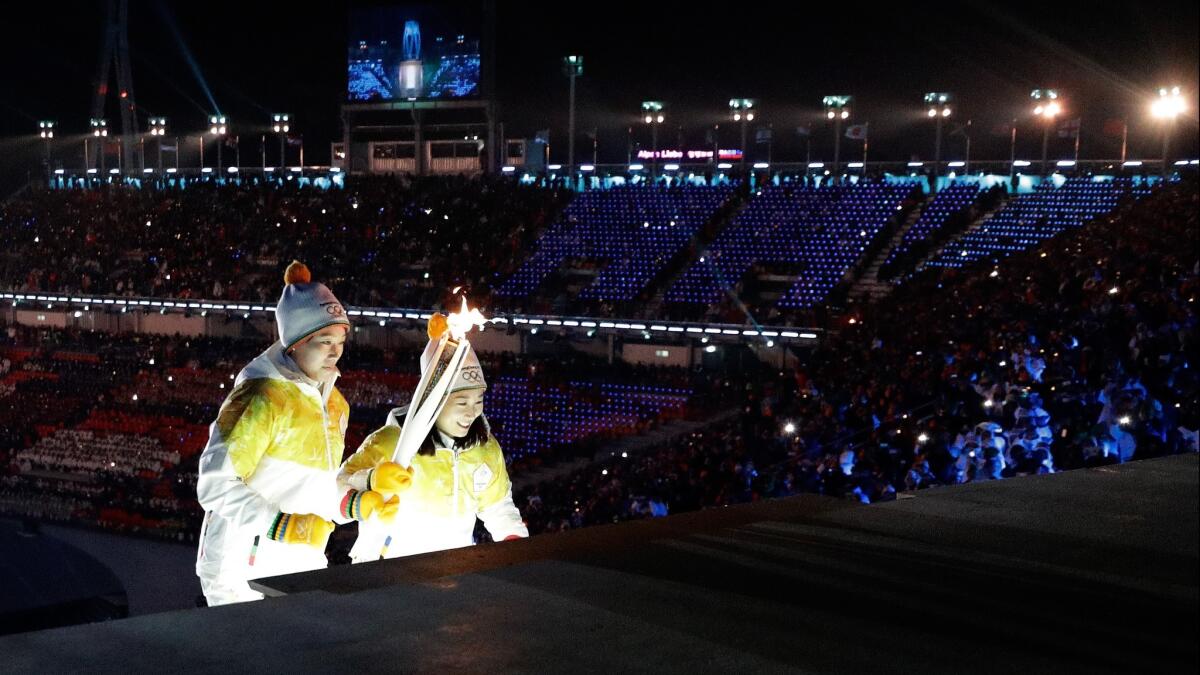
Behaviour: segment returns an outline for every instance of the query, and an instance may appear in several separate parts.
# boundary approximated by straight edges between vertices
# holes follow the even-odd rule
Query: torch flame
[[[488,321],[480,312],[478,308],[469,308],[465,295],[462,299],[461,311],[448,314],[447,321],[451,337],[456,341],[462,340],[472,327],[483,327]]]

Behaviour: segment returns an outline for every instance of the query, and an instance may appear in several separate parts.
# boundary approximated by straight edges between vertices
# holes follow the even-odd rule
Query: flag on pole
[[[1016,125],[1016,120],[1015,120],[994,125],[991,129],[991,134],[997,136],[1009,136]]]
[[[176,144],[171,145],[161,144],[161,150],[169,152],[178,152],[178,145]]]
[[[756,130],[755,139],[756,143],[762,144],[771,142],[773,134],[772,129],[768,128],[761,128],[761,127]]]
[[[795,127],[795,132],[797,136],[804,137],[808,137],[811,132],[809,124]]]
[[[1103,135],[1121,137],[1125,132],[1126,121],[1123,119],[1116,118],[1106,120],[1102,128]]]
[[[545,144],[549,144],[550,134],[550,129],[544,129],[536,131],[533,141],[534,143]]]
[[[286,138],[287,145],[292,146],[301,146],[303,142],[302,137],[298,136],[294,136],[288,135]]]
[[[1077,138],[1079,135],[1081,122],[1081,118],[1074,118],[1076,119],[1066,120],[1058,127],[1058,138]]]
[[[867,140],[868,136],[868,123],[848,126],[844,134],[846,138],[854,140]]]

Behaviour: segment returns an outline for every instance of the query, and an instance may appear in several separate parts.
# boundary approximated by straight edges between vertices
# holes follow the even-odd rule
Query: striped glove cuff
[[[275,541],[284,542],[292,515],[279,512],[273,521],[267,533],[268,538]]]
[[[365,492],[356,490],[349,490],[342,499],[339,510],[343,518],[358,520],[363,520],[362,505],[362,498]]]

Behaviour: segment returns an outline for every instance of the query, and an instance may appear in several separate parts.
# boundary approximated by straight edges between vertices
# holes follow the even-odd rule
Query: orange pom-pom
[[[283,282],[287,285],[301,283],[311,283],[312,277],[311,272],[307,266],[298,261],[293,261],[286,269]]]
[[[430,340],[439,340],[444,333],[448,330],[448,322],[446,317],[440,313],[434,313],[429,320],[427,327],[427,333]]]

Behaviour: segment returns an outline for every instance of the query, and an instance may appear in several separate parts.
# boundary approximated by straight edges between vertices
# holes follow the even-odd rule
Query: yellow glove
[[[413,472],[411,468],[404,468],[393,462],[383,462],[372,469],[368,479],[368,483],[370,490],[393,495],[406,490],[411,484]]]
[[[268,531],[268,537],[273,540],[289,544],[306,544],[323,550],[331,533],[333,532],[335,524],[311,513],[302,515],[279,513],[276,517]]]
[[[399,502],[398,497],[394,495],[386,501],[381,493],[376,491],[363,491],[349,490],[343,498],[340,509],[343,517],[361,521],[366,520],[373,516],[385,522],[391,522],[397,513]]]

